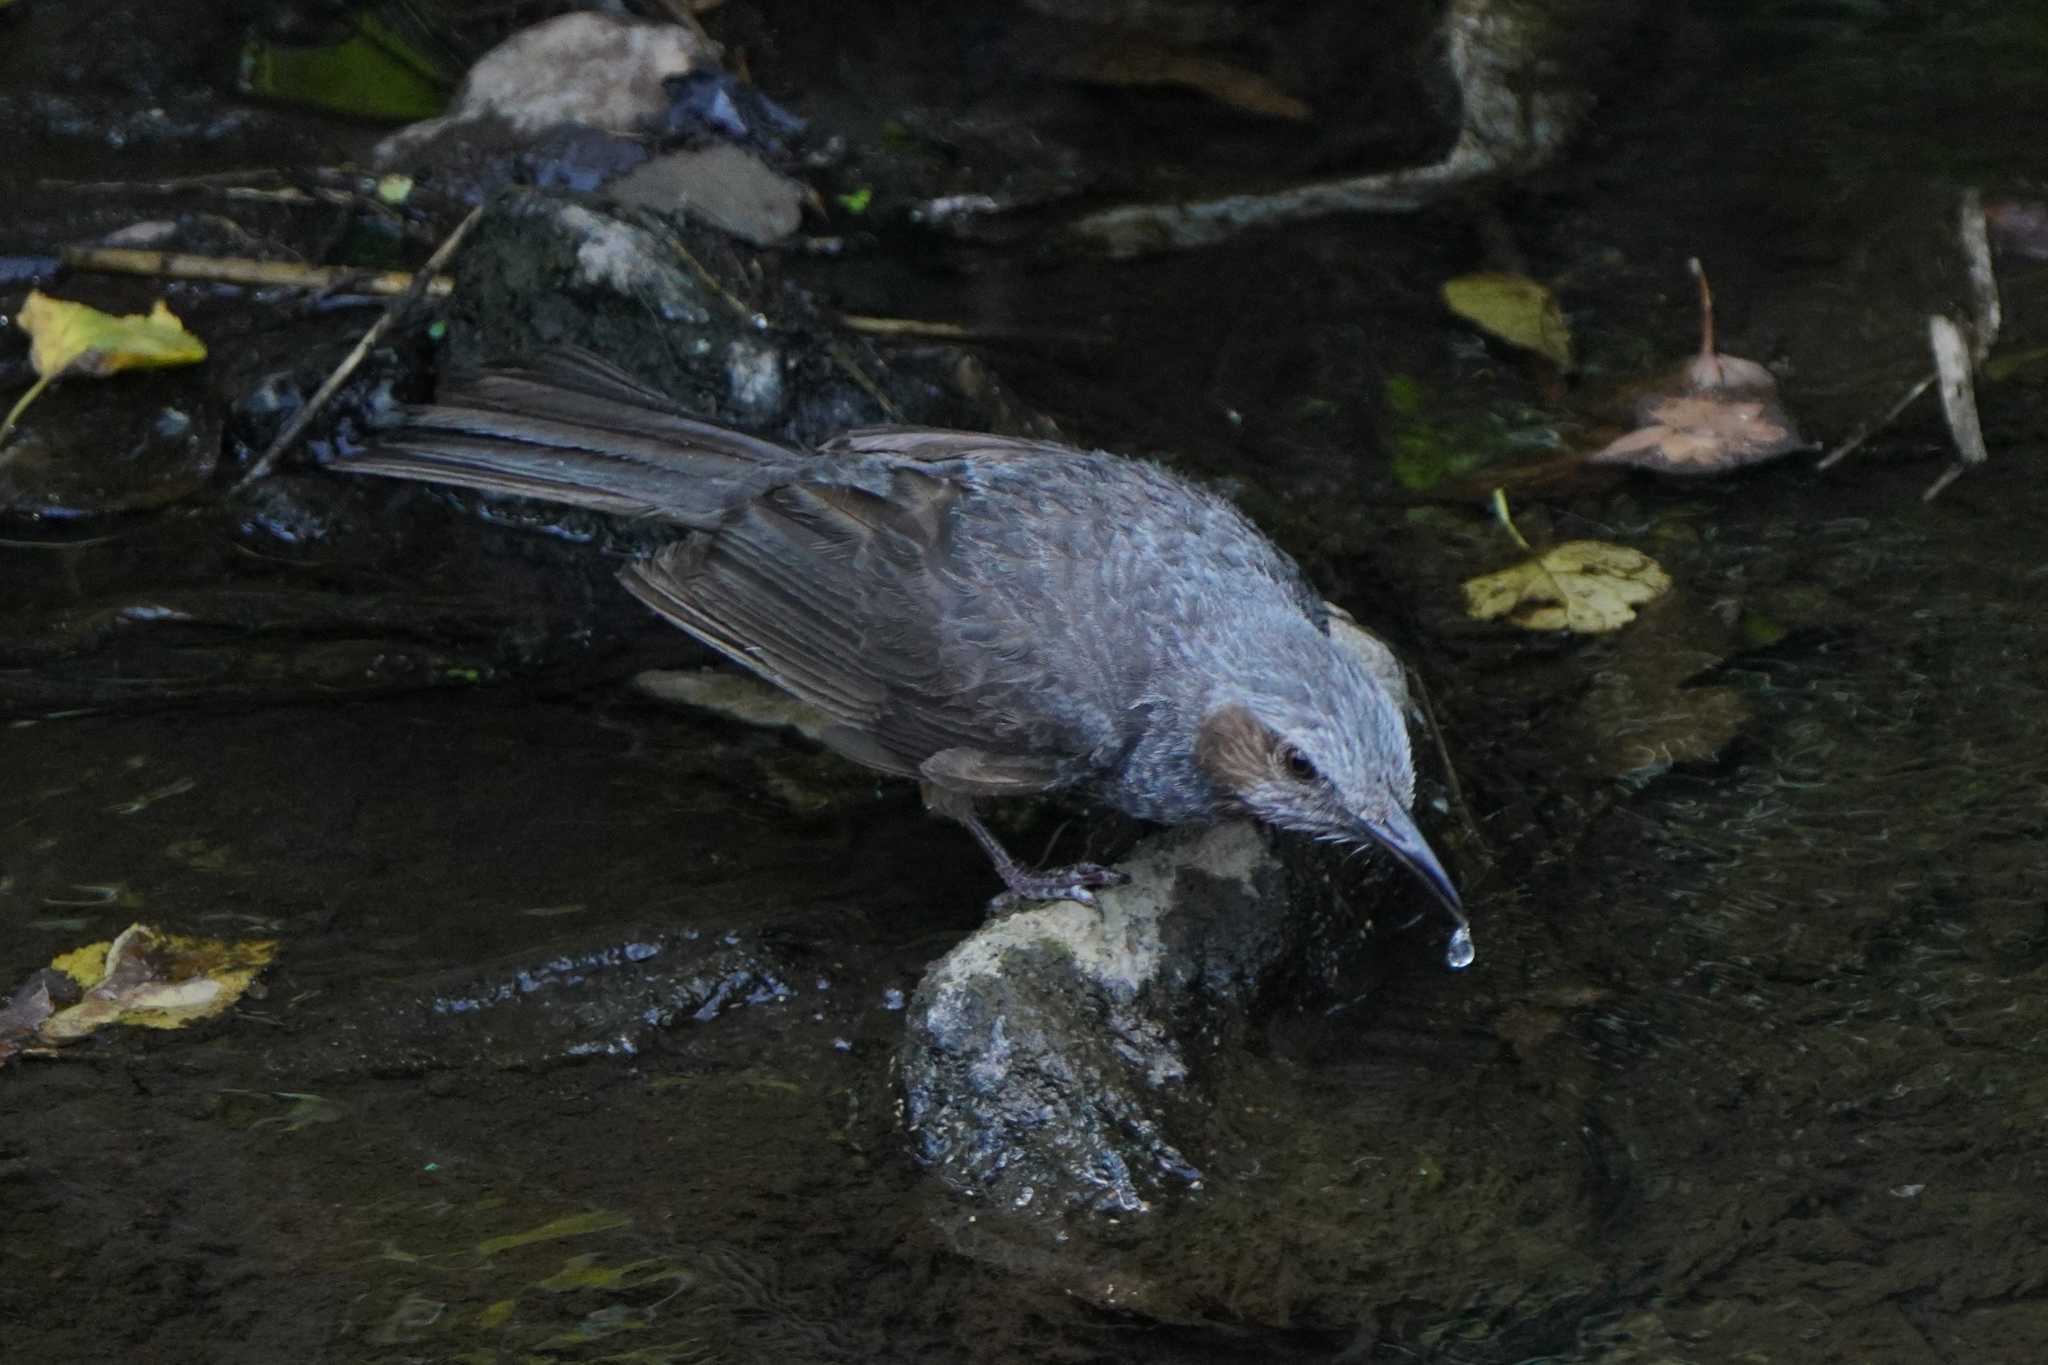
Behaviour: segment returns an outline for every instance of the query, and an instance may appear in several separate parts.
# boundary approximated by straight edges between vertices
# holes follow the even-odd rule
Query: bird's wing
[[[1005,796],[1043,792],[1058,782],[1059,768],[1057,761],[1038,756],[1008,754],[961,746],[941,750],[925,759],[919,768],[919,777],[945,790],[972,796]]]
[[[988,780],[1007,770],[1010,790],[1043,790],[1056,783],[1059,754],[1001,753],[991,749],[991,719],[974,709],[970,689],[946,664],[940,629],[948,593],[943,574],[949,507],[963,492],[958,481],[899,466],[865,488],[811,482],[782,484],[734,511],[715,532],[695,535],[625,569],[621,581],[642,601],[694,637],[832,717],[826,740],[845,755],[884,771],[915,777],[934,756],[955,750],[986,753]],[[1024,777],[1030,761],[1038,765],[1036,778]],[[927,778],[945,785],[945,772]]]
[[[1032,460],[1074,457],[1075,448],[1050,440],[939,428],[892,426],[873,426],[846,431],[820,448],[821,453],[881,454],[928,463],[955,461]]]

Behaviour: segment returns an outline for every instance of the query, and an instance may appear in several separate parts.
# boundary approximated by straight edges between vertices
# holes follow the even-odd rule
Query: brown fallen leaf
[[[1716,474],[1768,460],[1806,445],[1778,395],[1775,377],[1759,362],[1720,353],[1715,349],[1712,296],[1705,272],[1696,258],[1689,263],[1699,285],[1703,341],[1699,353],[1672,376],[1639,397],[1634,408],[1638,427],[1584,458],[1588,463],[1626,465],[1678,475]]]

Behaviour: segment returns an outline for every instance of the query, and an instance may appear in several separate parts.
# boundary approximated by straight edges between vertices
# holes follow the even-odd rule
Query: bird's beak
[[[1384,820],[1362,822],[1364,831],[1375,841],[1392,853],[1404,866],[1420,878],[1461,924],[1465,921],[1460,897],[1449,876],[1408,813],[1396,807]]]
[[[1424,882],[1458,924],[1447,959],[1453,967],[1462,967],[1472,960],[1470,927],[1459,894],[1439,860],[1408,813],[1396,806],[1384,819],[1361,822],[1362,830]]]

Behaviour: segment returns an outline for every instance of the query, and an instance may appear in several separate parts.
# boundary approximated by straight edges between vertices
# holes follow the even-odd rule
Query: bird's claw
[[[1092,890],[1122,885],[1130,881],[1129,874],[1117,869],[1091,863],[1080,864],[1021,875],[1010,882],[1009,889],[994,898],[988,907],[991,914],[1007,913],[1030,903],[1069,901],[1093,908],[1099,906]]]

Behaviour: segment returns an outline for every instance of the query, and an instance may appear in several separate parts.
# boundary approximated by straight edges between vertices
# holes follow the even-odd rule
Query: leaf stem
[[[46,389],[53,380],[56,375],[41,375],[0,421],[0,444],[4,444],[14,428],[21,414],[38,395]]]

